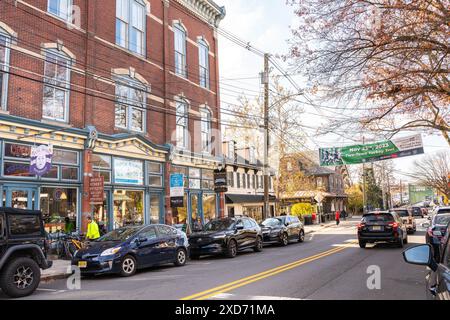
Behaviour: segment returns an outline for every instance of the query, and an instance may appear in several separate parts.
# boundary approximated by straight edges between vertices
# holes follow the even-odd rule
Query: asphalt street
[[[356,225],[358,220],[354,219],[309,235],[304,243],[293,243],[286,247],[272,246],[265,247],[261,254],[250,251],[239,254],[234,260],[220,257],[206,257],[196,261],[189,261],[185,267],[164,266],[140,271],[132,278],[123,278],[116,276],[103,276],[81,279],[81,290],[68,290],[66,280],[59,280],[49,283],[42,283],[35,294],[24,299],[60,299],[75,300],[116,299],[125,300],[148,299],[235,299],[239,300],[268,299],[426,299],[425,280],[426,268],[406,264],[402,257],[402,249],[385,244],[368,245],[366,249],[359,248],[356,241]],[[419,229],[415,234],[409,236],[409,244],[405,247],[424,242],[424,231]],[[368,279],[374,270],[379,271],[379,288],[369,289],[367,285]],[[418,220],[416,225],[420,226],[423,220]],[[0,291],[0,298],[6,297]]]

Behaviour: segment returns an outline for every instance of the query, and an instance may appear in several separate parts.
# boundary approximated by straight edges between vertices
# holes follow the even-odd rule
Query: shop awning
[[[240,203],[263,203],[264,201],[264,196],[262,195],[255,195],[235,194],[226,194],[226,202],[227,204]],[[272,195],[269,195],[269,201],[273,203],[276,199],[276,197]]]

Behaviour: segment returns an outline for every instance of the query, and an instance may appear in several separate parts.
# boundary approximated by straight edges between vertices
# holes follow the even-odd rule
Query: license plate
[[[380,226],[373,226],[372,229],[374,231],[381,231],[382,229],[382,227]]]
[[[87,262],[85,261],[79,261],[78,263],[78,267],[81,268],[87,268]]]

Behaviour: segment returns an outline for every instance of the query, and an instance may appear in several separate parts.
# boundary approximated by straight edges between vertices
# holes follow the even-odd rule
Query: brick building
[[[5,0],[0,2],[0,194],[2,198],[0,205],[43,210],[47,228],[50,232],[71,224],[83,229],[87,215],[94,213],[99,221],[109,229],[136,223],[183,223],[192,219],[223,215],[224,196],[213,192],[213,171],[221,163],[219,75],[218,64],[218,41],[215,29],[224,17],[225,11],[211,0]],[[42,176],[30,174],[31,146],[49,145],[53,147],[51,170]],[[171,209],[169,178],[171,173],[185,173],[185,207]],[[89,200],[90,178],[99,176],[104,177],[104,202],[93,204]]]

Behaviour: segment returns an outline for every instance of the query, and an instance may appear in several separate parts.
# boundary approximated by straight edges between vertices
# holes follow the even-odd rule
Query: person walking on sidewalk
[[[347,218],[347,214],[344,208],[341,213],[342,213],[342,216],[343,218],[345,222]]]
[[[91,240],[92,241],[97,239],[100,238],[99,226],[98,225],[92,218],[90,215],[88,218],[88,224],[86,238],[87,240]]]
[[[338,211],[336,211],[335,220],[336,218],[336,225],[339,225],[340,221],[340,212]]]

